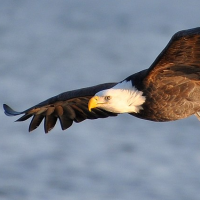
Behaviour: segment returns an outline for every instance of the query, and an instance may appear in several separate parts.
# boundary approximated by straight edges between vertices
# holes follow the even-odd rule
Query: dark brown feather
[[[24,121],[28,119],[34,115],[30,114],[27,113],[23,115],[23,116],[16,120],[16,122]]]
[[[57,117],[53,114],[49,114],[51,115],[46,115],[45,118],[44,127],[45,133],[47,133],[55,126],[57,119]]]
[[[42,121],[44,117],[44,115],[34,115],[29,126],[29,132],[33,131],[35,129],[39,126]]]
[[[67,117],[69,116],[63,115],[61,116],[59,116],[59,118],[62,130],[64,130],[68,128],[73,124],[73,120],[69,118]]]

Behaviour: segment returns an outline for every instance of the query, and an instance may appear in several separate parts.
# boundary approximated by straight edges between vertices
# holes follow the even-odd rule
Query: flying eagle
[[[164,49],[149,68],[136,73],[117,83],[106,83],[90,87],[65,92],[44,101],[22,112],[17,112],[5,104],[3,105],[6,115],[11,116],[25,114],[16,121],[24,121],[31,117],[32,119],[29,127],[29,131],[36,129],[44,118],[44,129],[46,134],[55,126],[57,119],[59,119],[62,130],[69,128],[73,122],[81,122],[86,119],[90,119],[105,118],[111,116],[116,116],[121,113],[127,113],[136,117],[143,119],[160,122],[171,121],[185,118],[194,114],[200,119],[200,27],[192,29],[180,31],[175,34]]]

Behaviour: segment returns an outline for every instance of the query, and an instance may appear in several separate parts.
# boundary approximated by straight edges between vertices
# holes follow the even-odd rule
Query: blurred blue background
[[[32,133],[28,133],[29,121],[21,123],[13,123],[18,118],[5,116],[1,107],[0,118],[1,123],[0,156],[0,200],[33,200],[43,199],[54,200],[76,200],[81,199],[94,200],[130,200],[134,199],[147,200],[169,200],[174,199],[189,200],[199,200],[200,176],[200,122],[194,117],[170,123],[157,123],[141,120],[126,114],[114,118],[85,121],[79,124],[75,124],[69,129],[63,132],[58,124],[48,135],[44,134],[42,125]],[[106,82],[120,81],[132,74],[143,69],[148,68],[176,31],[200,26],[200,0],[175,0],[162,1],[154,0],[122,0],[55,0],[30,1],[26,0],[1,0],[0,5],[0,100],[1,104],[6,103],[17,110],[23,110],[59,93],[73,89],[90,86]]]

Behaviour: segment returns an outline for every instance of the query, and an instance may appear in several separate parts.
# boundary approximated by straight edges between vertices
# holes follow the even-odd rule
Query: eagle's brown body
[[[141,72],[141,80],[138,86],[144,93],[147,99],[143,107],[144,108],[139,114],[135,114],[135,116],[145,119],[156,121],[170,121],[185,118],[191,115],[195,114],[198,116],[197,112],[200,111],[200,28],[193,29],[179,32],[174,35],[169,43],[166,47],[161,53],[149,69]]]
[[[138,113],[130,113],[133,115],[140,118],[149,120],[154,121],[160,121],[160,122],[177,120],[180,119],[185,118],[189,116],[194,114],[198,115],[197,112],[200,111],[200,80],[194,80],[200,78],[200,70],[195,73],[199,73],[195,75],[194,71],[186,76],[179,70],[175,70],[171,69],[165,70],[161,73],[159,73],[159,76],[154,79],[154,81],[146,83],[143,79],[142,89],[143,87],[144,96],[146,96],[146,100],[143,105],[143,109]],[[172,73],[174,74],[173,78],[169,75]]]
[[[136,73],[125,79],[127,81],[131,80],[133,85],[139,90],[142,91],[146,99],[145,103],[142,105],[143,109],[138,113],[130,113],[130,114],[140,118],[155,121],[170,121],[185,118],[191,115],[196,114],[198,117],[200,110],[200,28],[197,28],[178,32],[174,35],[166,47],[156,59],[149,69]],[[51,98],[23,112],[16,112],[6,105],[4,104],[5,113],[8,115],[26,114],[17,121],[23,121],[33,116],[29,129],[31,131],[38,127],[44,117],[45,119],[44,125],[45,129],[45,133],[53,128],[56,122],[57,118],[60,120],[62,129],[64,130],[72,125],[73,121],[80,122],[86,119],[91,119],[102,118],[110,116],[116,116],[117,114],[96,108],[90,113],[87,106],[89,99],[99,91],[110,88],[118,83],[108,83],[100,85],[67,92]]]

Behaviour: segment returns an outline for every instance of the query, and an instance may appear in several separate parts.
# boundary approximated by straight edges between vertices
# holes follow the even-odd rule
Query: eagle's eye
[[[105,100],[107,101],[111,99],[111,96],[105,96]]]

